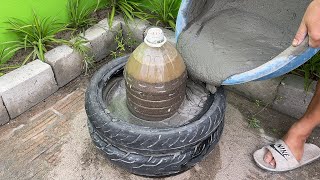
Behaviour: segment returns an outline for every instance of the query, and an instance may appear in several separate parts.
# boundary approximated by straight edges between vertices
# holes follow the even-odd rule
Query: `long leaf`
[[[109,19],[108,23],[110,28],[112,28],[114,18],[116,9],[115,5],[114,7],[113,5],[111,13],[109,15],[108,21]]]
[[[28,54],[24,60],[21,65],[23,66],[24,65],[29,61],[31,57],[34,53],[34,51],[32,51],[32,52]]]

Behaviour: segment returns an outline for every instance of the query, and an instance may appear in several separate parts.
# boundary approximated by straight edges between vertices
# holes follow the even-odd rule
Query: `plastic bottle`
[[[127,102],[127,106],[131,113],[142,119],[152,121],[159,121],[168,118],[177,112],[185,97],[185,93],[187,74],[185,65],[181,56],[172,44],[168,42],[161,29],[159,28],[150,28],[143,42],[131,55],[125,67],[124,73],[126,84]]]

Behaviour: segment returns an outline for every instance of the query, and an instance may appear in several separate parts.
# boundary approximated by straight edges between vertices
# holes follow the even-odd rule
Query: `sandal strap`
[[[272,154],[274,158],[276,163],[276,167],[275,169],[279,170],[284,169],[288,169],[296,167],[300,165],[300,163],[298,162],[293,154],[289,148],[285,143],[283,140],[278,140],[277,142],[266,147],[271,153]]]

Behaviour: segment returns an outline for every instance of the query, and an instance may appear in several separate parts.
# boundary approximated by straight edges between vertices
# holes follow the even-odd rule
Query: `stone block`
[[[10,119],[7,111],[5,106],[4,105],[3,101],[2,100],[1,95],[0,97],[0,125],[2,125],[8,122],[9,122]]]
[[[226,88],[252,100],[260,100],[264,102],[266,104],[272,104],[272,103],[276,97],[278,87],[280,83],[283,78],[281,77],[277,78],[263,81],[255,81],[237,85],[230,86],[226,86]]]
[[[139,20],[141,19],[136,19],[133,21],[129,21],[126,23],[123,22],[122,28],[123,32],[124,39],[125,38],[132,38],[136,40],[138,45],[143,42],[143,40],[145,36],[145,32],[150,26],[150,25],[147,21]]]
[[[49,65],[39,60],[35,60],[1,77],[0,78],[0,94],[9,114],[11,119],[16,117],[46,98],[58,90],[58,87],[55,80],[53,71]]]
[[[65,85],[80,75],[82,71],[83,63],[83,57],[76,51],[69,47],[65,45],[63,45],[55,48],[46,53],[45,56],[46,62],[51,65],[52,68],[55,75],[55,77],[59,87],[61,87]]]
[[[117,34],[121,29],[121,24],[122,21],[117,17],[116,17],[113,23],[113,24],[112,28],[109,28],[108,21],[109,20],[105,19],[101,21],[97,24],[85,31],[84,35],[83,35],[85,39],[89,41],[89,42],[85,45],[91,49],[91,53],[96,61],[99,61],[103,59],[108,55],[111,53],[109,52],[116,50],[117,46],[117,44],[114,39]]]
[[[273,109],[277,110],[283,113],[293,117],[298,118],[302,117],[302,116],[306,110],[313,96],[315,90],[316,82],[314,81],[309,91],[305,91],[304,86],[304,78],[294,75],[287,75],[283,81],[281,83],[279,87],[277,96],[273,104]]]

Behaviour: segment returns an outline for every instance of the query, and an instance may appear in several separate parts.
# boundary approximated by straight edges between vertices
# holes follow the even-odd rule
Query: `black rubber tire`
[[[100,136],[92,126],[88,120],[89,131],[93,141],[96,147],[103,152],[106,157],[113,163],[122,168],[134,174],[143,176],[154,177],[160,177],[172,175],[180,173],[185,171],[189,169],[199,162],[204,158],[213,150],[215,145],[218,143],[223,130],[224,124],[222,122],[216,131],[210,134],[208,138],[200,142],[194,147],[190,147],[178,152],[165,154],[148,154],[132,152],[132,151],[116,147],[105,140]]]
[[[203,106],[207,109],[203,115],[194,121],[182,126],[163,129],[157,128],[144,127],[117,120],[109,113],[105,111],[106,107],[102,97],[103,89],[110,79],[115,76],[121,76],[121,72],[129,56],[125,56],[114,60],[103,66],[92,78],[86,93],[85,105],[88,118],[99,135],[117,147],[134,150],[136,152],[151,153],[162,153],[178,151],[191,147],[192,147],[208,138],[212,133],[216,131],[223,121],[226,107],[226,98],[222,87],[218,88],[217,92],[213,95],[211,94],[208,98],[208,103],[210,104]]]

